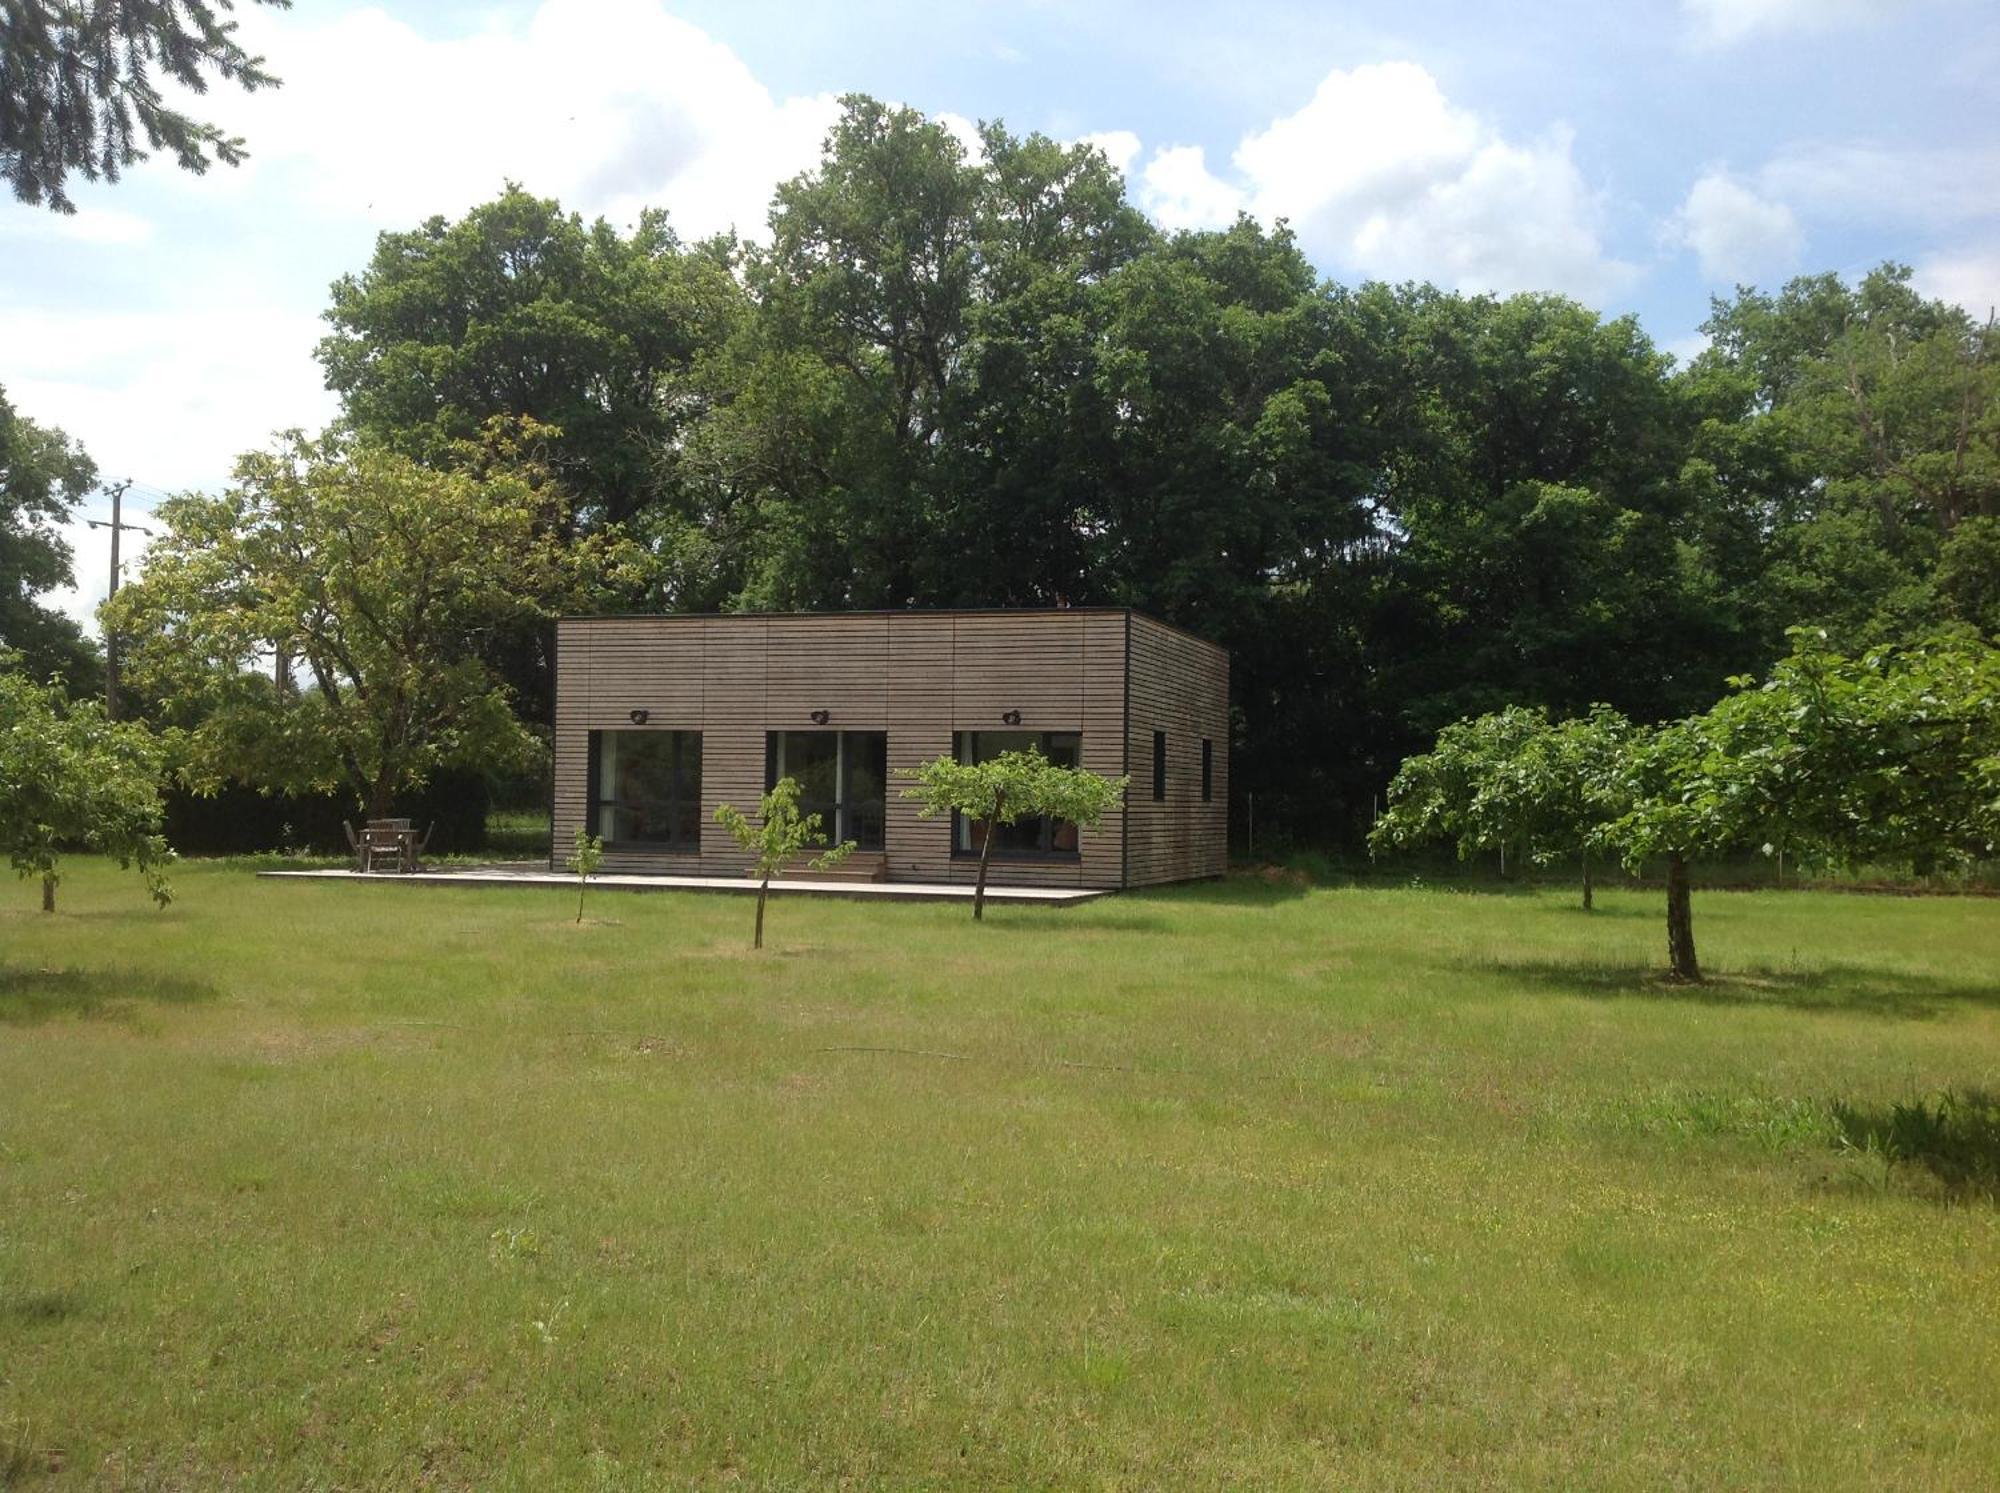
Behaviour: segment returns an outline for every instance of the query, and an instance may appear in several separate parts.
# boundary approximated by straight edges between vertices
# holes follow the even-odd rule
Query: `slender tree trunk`
[[[42,882],[42,912],[47,913],[53,913],[55,909],[56,878],[52,875],[44,875]]]
[[[753,941],[753,949],[761,950],[763,943],[763,936],[766,902],[770,880],[768,875],[760,882],[756,907]]]
[[[1582,875],[1582,901],[1583,909],[1588,912],[1593,910],[1593,882],[1589,857],[1587,849],[1581,855]]]
[[[989,818],[983,839],[975,889],[974,910],[975,921],[983,921],[983,908],[992,844],[996,826],[995,818]]]
[[[1676,981],[1699,983],[1702,978],[1697,958],[1691,919],[1691,899],[1687,867],[1684,857],[1677,853],[1669,857],[1667,895],[1668,948],[1671,976]]]
[[[579,874],[579,897],[576,924],[581,924],[584,908],[584,900],[587,883],[587,876]]]

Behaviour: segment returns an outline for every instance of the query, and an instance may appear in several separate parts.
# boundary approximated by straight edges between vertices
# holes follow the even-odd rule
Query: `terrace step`
[[[815,871],[803,865],[788,868],[781,873],[779,879],[792,880],[842,882],[887,882],[890,878],[886,852],[860,852],[851,855],[837,865],[827,870]]]

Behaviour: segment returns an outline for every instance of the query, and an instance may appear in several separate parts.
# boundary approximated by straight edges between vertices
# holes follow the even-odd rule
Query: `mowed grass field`
[[[157,914],[133,877],[83,861],[45,918],[28,883],[7,883],[0,919],[0,1484],[99,1488],[1193,1487],[1990,1488],[2000,1474],[2000,1208],[1962,1173],[1875,1153],[1851,1138],[1899,1101],[2000,1089],[2000,900],[1698,893],[1697,930],[1713,985],[1680,991],[1651,980],[1664,940],[1657,894],[1613,890],[1586,916],[1568,891],[1311,890],[1249,878],[1056,910],[997,907],[980,928],[959,907],[774,900],[766,953],[751,955],[748,899],[593,892],[583,927],[561,892],[276,883],[221,864],[178,868],[179,901]]]

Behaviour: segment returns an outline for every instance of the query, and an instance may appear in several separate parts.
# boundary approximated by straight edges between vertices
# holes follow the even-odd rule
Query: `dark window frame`
[[[1073,826],[1077,837],[1077,848],[1065,850],[1053,846],[1057,822],[1044,816],[1039,822],[1037,848],[1009,848],[996,845],[990,854],[993,861],[1071,864],[1081,860],[1081,828]],[[1013,731],[986,732],[973,730],[953,732],[953,758],[962,763],[969,761],[977,738],[983,735],[1033,735],[1043,756],[1053,757],[1049,745],[1053,738],[1072,739],[1076,745],[1074,766],[1082,767],[1082,730]],[[977,843],[961,849],[961,841],[972,839],[963,829],[964,817],[954,809],[951,819],[950,838],[952,859],[978,861],[981,851]]]
[[[587,732],[586,832],[598,836],[606,809],[617,809],[623,801],[602,796],[602,740],[606,735],[665,736],[673,738],[673,762],[670,776],[671,788],[667,800],[643,802],[666,804],[668,823],[676,829],[668,840],[615,840],[605,836],[603,842],[606,853],[650,855],[700,856],[702,821],[699,785],[695,790],[694,836],[691,843],[678,833],[683,808],[681,791],[683,759],[691,741],[698,773],[702,765],[703,737],[701,730],[669,728],[622,728]]]
[[[1151,797],[1154,802],[1165,802],[1167,794],[1167,768],[1168,752],[1167,733],[1163,730],[1154,730],[1153,735],[1152,790]]]
[[[1201,802],[1208,803],[1213,802],[1213,739],[1204,737],[1201,741]]]
[[[829,816],[818,801],[800,803],[801,812],[822,812],[822,830],[831,845],[843,842],[844,838],[856,839],[860,852],[873,856],[886,850],[887,805],[890,785],[887,766],[887,732],[883,730],[843,730],[832,726],[805,730],[767,728],[765,735],[765,793],[775,787],[777,779],[778,740],[779,736],[826,736],[836,740],[836,761],[847,764],[847,773],[836,769],[835,797]],[[850,799],[852,758],[841,738],[874,737],[882,740],[883,796],[879,799]],[[843,823],[843,816],[850,818],[859,810],[872,807],[880,810],[880,844],[862,844],[851,823]]]

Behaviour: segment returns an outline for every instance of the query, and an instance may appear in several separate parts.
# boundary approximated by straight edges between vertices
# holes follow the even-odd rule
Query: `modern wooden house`
[[[990,879],[999,884],[1096,888],[1132,887],[1221,875],[1227,848],[1228,653],[1216,646],[1130,609],[1079,609],[650,616],[563,619],[557,629],[553,847],[559,861],[580,825],[604,838],[607,870],[707,876],[741,873],[746,860],[713,819],[724,801],[753,814],[760,796],[782,775],[799,781],[803,806],[820,814],[833,837],[858,843],[842,875],[916,882],[972,881],[983,826],[943,817],[921,820],[894,773],[949,752],[971,761],[1034,744],[1053,760],[1131,779],[1123,805],[1095,829],[1035,820],[1000,829]]]

